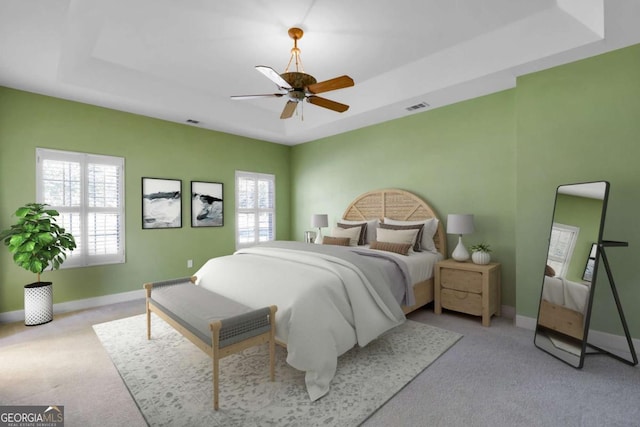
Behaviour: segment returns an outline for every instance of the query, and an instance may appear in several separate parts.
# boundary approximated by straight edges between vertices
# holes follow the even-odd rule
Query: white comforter
[[[328,393],[330,382],[336,371],[337,357],[357,344],[364,346],[384,332],[402,323],[405,319],[400,307],[390,294],[380,290],[379,284],[372,285],[377,279],[352,263],[324,253],[309,253],[290,249],[259,246],[239,251],[233,255],[211,259],[195,273],[197,284],[248,306],[256,308],[274,304],[278,307],[276,318],[276,337],[288,346],[287,362],[295,368],[306,372],[305,379],[310,400],[315,400]]]
[[[542,298],[552,303],[563,306],[569,309],[585,314],[589,296],[590,287],[584,284],[570,281],[560,277],[553,277],[545,276],[544,279]]]

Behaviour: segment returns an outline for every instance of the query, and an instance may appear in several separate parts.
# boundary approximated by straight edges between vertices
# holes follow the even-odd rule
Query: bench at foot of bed
[[[151,339],[151,312],[155,313],[210,356],[213,363],[213,406],[216,411],[219,406],[218,392],[219,388],[219,360],[229,355],[240,352],[250,347],[269,342],[270,364],[270,380],[275,381],[275,318],[276,306],[253,309],[215,293],[195,285],[195,277],[182,278],[143,284],[146,291],[146,305],[147,339]]]

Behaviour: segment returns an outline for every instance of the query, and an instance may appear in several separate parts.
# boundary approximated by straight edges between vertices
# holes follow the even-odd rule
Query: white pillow
[[[412,247],[410,250],[411,253],[419,230],[415,229],[401,230],[395,230],[389,229],[377,228],[377,236],[376,241],[382,242],[397,243],[410,243]]]
[[[432,237],[436,234],[438,227],[439,221],[435,218],[431,218],[426,220],[416,221],[406,221],[396,220],[384,217],[383,223],[391,225],[415,225],[424,224],[424,229],[421,243],[422,249],[428,251],[436,253],[438,252]]]
[[[357,246],[360,235],[361,228],[359,227],[349,228],[345,228],[333,227],[330,234],[331,237],[348,237],[350,240],[350,246]]]
[[[365,223],[366,221],[367,225],[365,243],[366,244],[370,243],[376,240],[376,228],[378,227],[379,219],[369,220],[364,221],[362,220],[358,220],[356,221],[352,220],[340,219],[338,222],[345,224],[353,225]]]

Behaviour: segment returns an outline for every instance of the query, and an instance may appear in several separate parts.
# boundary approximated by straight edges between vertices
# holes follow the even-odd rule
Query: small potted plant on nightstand
[[[60,215],[58,211],[46,208],[47,204],[29,203],[16,210],[15,215],[18,219],[17,223],[7,229],[0,232],[0,238],[8,248],[13,255],[13,260],[15,264],[37,275],[37,282],[31,283],[24,286],[24,297],[25,325],[32,326],[50,322],[53,318],[52,282],[40,282],[40,274],[49,266],[52,270],[59,268],[66,258],[65,250],[71,251],[76,248],[75,238],[56,223],[56,217]]]
[[[476,264],[484,265],[489,263],[491,259],[490,254],[491,250],[489,245],[484,243],[480,243],[471,246],[470,248],[472,252],[472,261]]]

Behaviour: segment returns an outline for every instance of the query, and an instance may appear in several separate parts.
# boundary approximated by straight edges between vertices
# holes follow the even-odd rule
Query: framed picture
[[[593,270],[594,268],[598,245],[597,243],[593,243],[590,252],[589,256],[588,256],[582,280],[586,282],[592,282]]]
[[[192,227],[218,227],[223,226],[223,184],[214,182],[191,181],[191,223]]]
[[[170,228],[178,228],[182,227],[182,205],[181,190],[182,180],[142,177],[142,228],[147,229]]]

